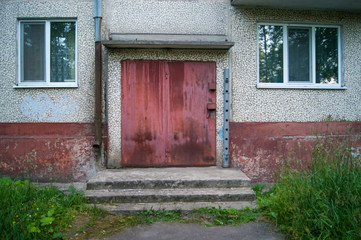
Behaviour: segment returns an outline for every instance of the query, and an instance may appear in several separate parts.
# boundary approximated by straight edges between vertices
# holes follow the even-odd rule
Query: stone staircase
[[[109,170],[101,171],[94,177],[87,182],[87,189],[84,196],[92,203],[101,203],[103,208],[115,214],[123,214],[150,208],[159,209],[190,211],[194,208],[212,206],[216,207],[220,206],[225,207],[240,208],[248,206],[255,207],[255,195],[250,186],[250,180],[247,176],[237,169],[222,169],[214,167],[193,167],[191,168],[140,168]]]

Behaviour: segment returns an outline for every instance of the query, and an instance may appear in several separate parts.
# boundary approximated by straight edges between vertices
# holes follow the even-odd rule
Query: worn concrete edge
[[[180,211],[184,213],[188,213],[193,211],[196,209],[206,207],[211,207],[220,208],[218,207],[227,208],[241,209],[248,208],[255,209],[257,206],[256,201],[236,201],[232,202],[190,202],[192,203],[186,202],[161,202],[153,203],[155,202],[149,203],[129,203],[107,204],[89,204],[88,207],[93,207],[95,206],[115,215],[126,214],[132,214],[136,213],[140,211],[152,209],[157,210]]]
[[[143,189],[166,188],[211,188],[234,187],[250,187],[250,180],[240,179],[235,179],[233,180],[140,180],[118,181],[105,180],[103,181],[89,181],[87,184],[87,190],[113,189]]]
[[[218,42],[227,41],[227,36],[224,34],[172,34],[166,33],[168,34],[162,33],[110,33],[109,40],[116,41],[114,40],[123,41],[170,41],[168,42],[175,41],[190,41],[211,42]]]
[[[156,49],[163,48],[188,49],[210,49],[227,50],[231,48],[234,44],[234,42],[223,41],[217,42],[213,42],[191,41],[127,41],[129,40],[124,41],[118,40],[106,40],[101,42],[103,45],[110,48],[158,48]]]
[[[196,195],[205,194],[209,195],[230,194],[248,194],[255,195],[254,191],[248,187],[241,187],[237,188],[180,188],[172,189],[173,188],[166,189],[115,189],[87,190],[85,196],[104,196],[102,197],[111,196],[134,196],[132,195],[139,196],[143,196],[158,195],[156,196],[164,195],[168,196],[173,195],[177,196],[178,195]]]
[[[155,192],[148,191],[144,192],[140,190],[138,191],[124,192],[118,191],[112,192],[100,190],[96,190],[86,191],[84,198],[85,199],[92,203],[140,203],[163,202],[214,202],[247,201],[252,201],[256,200],[256,194],[251,190],[229,191],[229,189],[223,189],[216,191],[211,192],[195,190],[194,189],[191,191],[182,191],[178,190],[170,191],[153,191]]]

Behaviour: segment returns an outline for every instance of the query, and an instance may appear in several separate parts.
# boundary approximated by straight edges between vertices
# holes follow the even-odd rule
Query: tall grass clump
[[[318,139],[312,149],[312,158],[309,162],[298,165],[298,169],[291,168],[290,165],[284,167],[280,174],[279,178],[270,192],[262,194],[258,185],[256,188],[258,191],[257,197],[260,209],[280,226],[292,239],[361,239],[361,169],[359,148],[353,146],[357,141],[351,139],[351,137],[327,137]]]
[[[51,239],[62,238],[63,236],[61,231],[67,228],[75,214],[76,210],[83,205],[83,193],[78,191],[73,187],[69,188],[70,194],[66,195],[58,189],[54,187],[37,188],[30,184],[29,180],[23,181],[13,181],[7,177],[1,177],[0,182],[0,239],[8,240],[25,239]]]

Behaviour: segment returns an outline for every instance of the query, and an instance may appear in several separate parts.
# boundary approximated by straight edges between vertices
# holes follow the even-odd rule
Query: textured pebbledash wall
[[[229,14],[230,0],[199,0],[195,1],[163,0],[104,0],[104,6],[103,21],[106,27],[102,30],[106,33],[104,37],[107,38],[107,33],[156,33],[179,34],[228,34],[227,22],[229,18]]]
[[[95,157],[93,148],[94,134],[93,120],[94,115],[94,39],[93,0],[26,0],[8,0],[0,2],[0,14],[2,18],[0,25],[1,32],[0,37],[1,44],[0,65],[0,150],[0,175],[25,176],[44,181],[84,181],[95,175]],[[17,48],[19,32],[17,27],[19,18],[24,19],[39,19],[68,18],[77,19],[77,70],[78,88],[48,88],[38,89],[34,88],[20,89],[13,88],[17,81],[17,67],[18,52]]]
[[[324,120],[330,115],[334,119],[352,121],[361,120],[361,50],[360,46],[361,32],[361,13],[348,13],[332,11],[301,11],[266,9],[252,9],[232,8],[232,41],[236,42],[232,50],[232,71],[233,75],[232,82],[232,122],[262,122],[295,121],[299,122]],[[330,23],[343,25],[344,69],[344,80],[347,90],[327,90],[257,89],[257,21],[279,21],[305,23]]]
[[[94,86],[94,69],[94,37],[93,0],[56,0],[58,1],[31,0],[25,1],[15,0],[0,1],[0,11],[2,18],[0,25],[1,32],[0,36],[2,53],[0,56],[0,67],[1,71],[0,78],[0,122],[92,122],[94,117]],[[72,89],[60,88],[38,89],[17,89],[13,88],[17,81],[17,52],[18,33],[17,24],[18,18],[26,19],[53,18],[77,18],[77,68],[78,88]]]

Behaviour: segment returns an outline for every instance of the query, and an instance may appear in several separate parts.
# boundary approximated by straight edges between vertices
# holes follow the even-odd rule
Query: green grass
[[[18,239],[40,239],[63,238],[62,231],[66,229],[78,211],[83,205],[83,193],[78,191],[73,187],[69,188],[70,194],[66,195],[58,189],[54,187],[39,188],[32,186],[28,180],[24,181],[13,181],[7,177],[1,177],[0,182],[0,239],[9,239],[13,240]]]
[[[179,210],[170,211],[168,210],[161,210],[147,209],[149,210],[143,209],[145,210],[139,211],[136,215],[137,223],[141,224],[146,223],[144,224],[149,224],[157,221],[161,221],[170,222],[175,221],[181,218],[183,213]]]
[[[189,223],[193,223],[209,227],[223,225],[239,225],[239,224],[255,220],[258,216],[258,212],[254,209],[247,208],[240,210],[229,208],[213,207],[193,209],[193,211],[184,213],[180,210],[145,209],[136,213],[129,215],[122,215],[116,216],[108,214],[97,214],[95,215],[88,210],[85,214],[83,213],[79,214],[76,218],[73,226],[66,235],[67,239],[103,239],[112,236],[121,232],[128,227],[132,227],[143,224],[152,224],[156,222]]]
[[[181,210],[157,210],[151,209],[139,211],[132,219],[131,224],[148,224],[159,221],[170,222],[197,223],[207,226],[226,225],[240,225],[238,224],[249,222],[257,218],[257,213],[254,209],[248,208],[240,209],[228,208],[224,208],[220,207],[207,207],[194,209],[188,213],[182,213]]]
[[[179,210],[170,211],[164,210],[145,209],[132,215],[124,215],[117,217],[109,215],[108,213],[95,205],[91,206],[86,205],[83,199],[83,192],[77,190],[73,187],[69,187],[70,194],[65,194],[56,187],[51,187],[39,188],[32,185],[28,180],[22,181],[14,181],[7,177],[1,177],[0,182],[0,239],[4,240],[29,239],[65,239],[74,237],[77,238],[82,233],[86,239],[88,233],[103,235],[105,231],[110,232],[118,231],[124,227],[135,226],[141,224],[150,224],[161,221],[167,222],[197,223],[205,226],[226,225],[236,225],[256,219],[257,212],[253,209],[247,208],[240,210],[231,208],[213,207],[195,209],[189,213],[183,213]],[[76,216],[84,216],[83,222],[78,223],[75,229],[72,225],[76,223],[73,221]]]
[[[306,163],[301,163],[294,160],[281,171],[279,178],[273,187],[269,192],[262,193],[263,186],[257,185],[253,188],[257,195],[257,199],[260,210],[272,220],[293,239],[361,239],[361,159],[356,147],[354,146],[358,139],[326,137],[318,139],[315,145],[312,149],[312,159]],[[298,165],[298,170],[290,167]]]
[[[236,209],[232,208],[212,207],[203,207],[205,208],[194,209],[193,212],[204,216],[201,216],[206,219],[204,222],[206,226],[221,225],[239,225],[242,223],[246,223],[255,220],[257,217],[257,211],[254,209],[250,208]]]

